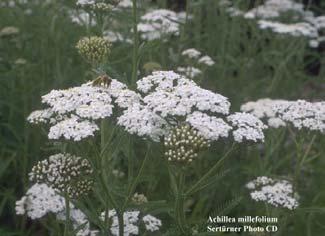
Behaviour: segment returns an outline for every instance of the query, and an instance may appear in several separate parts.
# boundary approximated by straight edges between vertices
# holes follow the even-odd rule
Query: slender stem
[[[106,140],[105,139],[105,127],[106,129],[105,121],[106,120],[102,119],[101,124],[101,129],[100,127],[101,135],[101,147],[100,145],[101,151],[101,155],[105,154],[103,152],[103,151],[105,147]]]
[[[70,223],[70,202],[69,195],[66,190],[65,193],[65,197],[64,195],[65,201],[65,208],[66,218],[65,223],[64,236],[68,236],[69,235]]]
[[[185,195],[189,195],[194,193],[198,187],[200,187],[204,181],[206,181],[219,167],[229,155],[232,151],[234,146],[234,143],[232,146],[222,158],[218,160],[218,162],[204,175],[185,193]]]
[[[138,38],[137,19],[137,0],[132,0],[133,6],[133,55],[132,68],[132,72],[131,85],[134,87],[137,79],[138,63],[138,46],[139,42]]]
[[[131,197],[134,192],[137,185],[141,176],[142,176],[144,169],[145,166],[149,159],[149,156],[150,146],[149,144],[147,152],[144,159],[142,163],[139,171],[137,175],[130,186],[128,190],[128,195],[123,205],[122,210],[124,210],[127,204]]]
[[[133,142],[132,137],[129,137],[128,150],[128,184],[129,188],[131,186],[134,174],[134,166],[133,149]]]
[[[178,226],[184,235],[188,231],[186,230],[187,226],[185,214],[184,203],[185,199],[184,192],[185,176],[182,170],[181,170],[178,177],[178,186],[176,195],[175,208],[175,216]]]
[[[300,173],[304,163],[309,154],[313,144],[316,138],[316,134],[315,136],[314,134],[306,149],[305,153],[300,153],[301,148],[297,149],[297,161],[295,170],[294,175],[294,182],[296,188],[299,182],[300,174]],[[301,146],[302,146],[304,142],[302,141],[300,145]]]

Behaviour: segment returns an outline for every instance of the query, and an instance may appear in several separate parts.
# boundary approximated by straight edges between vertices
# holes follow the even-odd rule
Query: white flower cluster
[[[250,10],[244,14],[244,17],[248,19],[261,18],[263,19],[274,18],[280,17],[282,13],[285,13],[290,11],[302,14],[304,14],[304,5],[301,3],[296,3],[295,1],[291,0],[266,0],[263,4],[256,7]]]
[[[101,0],[78,0],[76,3],[77,6],[87,10],[104,11],[110,11],[114,9],[115,7],[119,7],[116,5],[118,4],[118,0],[109,1]]]
[[[263,122],[256,117],[250,114],[246,113],[243,113],[237,112],[227,117],[227,120],[231,123],[233,127],[237,127],[233,130],[233,134],[235,141],[240,142],[242,142],[244,138],[245,139],[250,140],[256,142],[260,140],[264,140],[264,136],[263,129],[267,129],[267,126],[263,124]]]
[[[36,183],[27,191],[26,195],[16,202],[16,213],[19,215],[27,214],[31,219],[37,219],[42,217],[49,213],[57,213],[63,211],[65,208],[65,202],[64,198],[57,194],[53,189],[49,187],[45,184],[40,184]]]
[[[199,69],[195,67],[191,66],[186,66],[188,67],[177,67],[177,72],[178,72],[183,75],[191,79],[194,79],[199,76],[202,75],[202,71]]]
[[[263,98],[265,99],[260,99],[254,102],[252,101],[246,103],[241,106],[240,110],[244,112],[247,112],[254,115],[260,119],[265,119],[269,127],[277,128],[281,127],[286,126],[286,123],[276,115],[276,111],[274,110],[274,106],[277,104],[285,103],[288,101],[284,100],[274,100],[267,98]]]
[[[69,140],[79,141],[93,135],[99,128],[95,121],[109,117],[112,115],[112,110],[114,106],[113,99],[119,106],[124,107],[139,99],[137,94],[127,89],[125,85],[116,80],[112,80],[109,86],[96,86],[91,83],[87,83],[80,86],[64,90],[53,90],[42,97],[42,103],[46,104],[49,108],[33,112],[27,119],[30,123],[48,123],[51,125],[48,137],[51,139],[58,139],[62,137]]]
[[[45,184],[40,184],[36,183],[27,191],[26,195],[16,202],[16,215],[23,215],[25,214],[32,219],[37,219],[41,218],[49,213],[55,214],[58,220],[66,221],[65,210],[66,212],[65,199],[56,193],[55,190]],[[92,235],[92,231],[90,231],[89,227],[89,223],[84,213],[75,207],[73,203],[70,203],[70,218],[73,224],[74,229],[78,229],[77,236],[85,236]]]
[[[189,63],[190,61],[191,66],[187,66],[183,67],[181,66],[177,68],[177,71],[181,74],[191,79],[193,79],[199,76],[203,73],[201,69],[197,68],[198,67],[203,65],[206,66],[212,66],[216,63],[212,60],[212,58],[207,55],[202,56],[202,53],[198,50],[194,48],[191,48],[187,49],[182,52],[182,56],[186,58]]]
[[[302,3],[298,3],[293,0],[266,0],[264,3],[246,12],[244,12],[230,5],[233,5],[227,0],[228,4],[221,4],[227,8],[227,12],[232,16],[241,16],[247,19],[256,19],[258,24],[261,29],[269,29],[278,34],[285,34],[297,37],[305,37],[309,39],[309,45],[312,47],[318,47],[321,42],[325,41],[325,37],[323,36],[321,31],[325,26],[325,16],[315,16],[313,12],[305,9],[304,5]],[[286,22],[282,22],[282,18],[287,18]],[[285,13],[288,17],[283,17]]]
[[[202,53],[196,49],[194,48],[190,48],[188,49],[187,49],[182,52],[182,56],[185,56],[191,59],[198,59],[201,55]]]
[[[250,193],[251,198],[256,201],[260,201],[265,202],[272,205],[276,207],[283,207],[288,209],[293,210],[298,207],[298,200],[294,197],[295,193],[293,191],[293,186],[289,181],[285,180],[276,180],[263,176],[262,176],[248,183],[246,186],[251,192]]]
[[[103,32],[103,38],[107,40],[111,43],[123,42],[131,44],[134,42],[129,38],[128,39],[125,35],[124,37],[120,32],[109,30],[107,30]]]
[[[131,210],[133,211],[127,211],[123,213],[124,227],[124,234],[122,235],[126,236],[139,235],[139,228],[140,224],[144,224],[146,230],[152,232],[158,231],[162,225],[162,221],[153,216],[148,214],[142,217],[140,216],[141,212],[136,210]],[[111,222],[110,228],[111,234],[115,236],[119,236],[119,227],[117,213],[115,209],[111,210],[109,210],[108,215],[108,216],[112,223]],[[105,212],[102,213],[102,218],[104,218]]]
[[[95,26],[96,24],[96,23],[95,19],[90,20],[91,18],[89,13],[83,10],[70,10],[68,11],[69,17],[70,17],[72,22],[78,25],[84,26],[87,25],[91,24],[91,26]]]
[[[132,8],[133,6],[132,0],[120,0],[117,6],[118,9],[128,8]]]
[[[309,38],[316,38],[318,37],[318,33],[317,29],[310,24],[305,22],[302,22],[290,24],[280,23],[282,22],[270,21],[260,20],[259,19],[258,24],[261,29],[271,29],[273,32],[281,34],[289,34],[289,35],[298,37],[301,36],[305,36]]]
[[[170,10],[164,9],[156,9],[158,10],[153,10],[149,12],[142,16],[140,21],[138,25],[138,30],[141,35],[142,39],[150,41],[162,38],[162,37],[171,35],[178,36],[180,31],[180,23],[183,19],[182,15]]]
[[[219,94],[201,88],[194,82],[172,71],[155,71],[153,74],[143,78],[137,82],[137,88],[143,95],[142,100],[137,104],[127,108],[122,115],[118,119],[118,124],[122,126],[131,133],[141,136],[148,136],[157,142],[162,137],[167,135],[173,127],[177,127],[181,122],[186,122],[196,129],[200,135],[209,141],[215,141],[222,137],[228,137],[229,131],[235,128],[234,133],[235,141],[240,142],[244,139],[255,141],[263,140],[264,136],[262,131],[265,127],[262,122],[252,115],[241,113],[235,114],[231,116],[229,114],[230,103],[227,98]],[[228,117],[225,121],[224,119],[227,115]],[[233,124],[233,128],[230,124],[229,123]]]
[[[274,100],[266,98],[267,99],[261,99],[254,102],[249,102],[241,106],[241,110],[252,114],[261,119],[266,119],[269,126],[275,128],[286,126],[287,123],[292,124],[295,128],[300,129],[304,128],[310,130],[315,131],[319,131],[325,134],[325,102],[308,102],[304,100],[291,101],[281,100]]]
[[[273,108],[276,112],[279,117],[286,122],[288,122],[298,129],[302,129],[303,128],[308,129],[314,131],[319,131],[325,133],[325,101],[319,102],[308,102],[304,100],[298,100],[296,101],[289,101],[277,104],[275,104]]]
[[[82,7],[87,6],[93,5],[97,2],[95,0],[78,0],[76,3],[77,6],[84,6]]]
[[[194,48],[190,48],[188,49],[187,49],[182,52],[182,56],[187,57],[189,59],[196,60],[197,63],[206,65],[207,66],[213,66],[215,63],[210,56],[206,55],[203,55],[202,57],[202,53],[198,50]]]

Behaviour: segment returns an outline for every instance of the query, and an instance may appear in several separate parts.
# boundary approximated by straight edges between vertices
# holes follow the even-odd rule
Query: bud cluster
[[[39,183],[44,183],[48,185],[54,189],[59,191],[63,193],[67,193],[71,198],[76,198],[84,194],[86,194],[91,190],[93,183],[91,176],[93,172],[92,168],[89,162],[83,158],[74,156],[69,154],[57,154],[51,156],[47,159],[39,162],[33,167],[31,173],[29,174],[30,180]]]
[[[183,125],[172,130],[170,134],[165,138],[164,144],[165,150],[165,154],[166,158],[170,161],[185,163],[191,163],[194,159],[198,157],[199,152],[209,147],[209,142],[201,136],[199,135],[197,131],[192,128],[188,125]]]
[[[105,61],[108,56],[110,52],[111,43],[107,40],[101,37],[94,36],[92,37],[86,37],[79,40],[76,46],[76,49],[77,47],[79,53],[84,59],[92,64],[97,64],[105,62]]]

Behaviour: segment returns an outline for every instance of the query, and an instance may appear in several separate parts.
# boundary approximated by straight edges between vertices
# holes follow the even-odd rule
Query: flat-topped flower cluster
[[[325,101],[315,102],[310,102],[303,100],[292,101],[282,100],[274,100],[266,98],[267,99],[261,99],[254,102],[249,102],[241,106],[242,111],[251,113],[261,119],[265,119],[269,126],[275,128],[281,127],[290,124],[294,127],[298,129],[305,129],[313,131],[320,131],[321,133],[325,133]]]
[[[263,131],[266,127],[260,120],[251,114],[241,113],[230,114],[230,103],[227,98],[221,95],[199,87],[196,83],[179,74],[172,71],[157,71],[137,82],[137,89],[142,96],[141,100],[126,109],[118,119],[118,124],[122,126],[131,133],[141,136],[148,136],[155,141],[158,141],[169,133],[172,128],[186,123],[196,130],[197,130],[199,135],[210,141],[216,141],[220,138],[228,138],[232,132],[235,142],[241,142],[245,139],[246,140],[255,142],[264,140],[264,136]]]
[[[246,186],[250,191],[250,195],[253,200],[265,202],[272,205],[276,207],[283,207],[288,209],[293,210],[298,207],[298,202],[295,196],[292,185],[289,181],[285,180],[281,180],[273,179],[265,176],[261,176],[249,182]]]
[[[145,40],[150,41],[166,37],[167,36],[178,36],[180,33],[181,22],[183,22],[184,18],[183,13],[177,13],[173,11],[166,9],[159,9],[155,10],[151,10],[142,16],[139,23],[137,27],[142,39]]]
[[[113,79],[108,87],[102,86],[95,86],[90,82],[77,87],[63,90],[53,90],[42,97],[42,103],[49,107],[45,109],[35,111],[27,118],[30,123],[46,123],[51,125],[48,135],[49,139],[58,139],[62,137],[69,140],[80,141],[80,140],[93,135],[99,128],[95,121],[110,117],[113,113],[113,108],[117,105],[121,107],[127,106],[138,99],[138,95],[127,89],[126,85]]]
[[[216,141],[220,138],[228,138],[232,132],[235,142],[246,140],[255,142],[264,140],[263,130],[267,127],[256,117],[247,113],[240,113],[230,114],[230,103],[226,97],[200,87],[194,82],[181,75],[171,71],[157,71],[137,82],[137,92],[130,90],[123,84],[113,79],[108,86],[98,86],[90,82],[74,88],[63,90],[54,90],[42,97],[42,102],[50,107],[43,110],[33,112],[27,119],[32,123],[49,123],[51,127],[48,135],[50,139],[56,139],[63,138],[77,141],[93,135],[99,128],[95,121],[112,117],[114,107],[123,113],[117,117],[117,124],[123,127],[132,134],[149,137],[156,142],[170,133],[171,129],[185,123],[197,130],[198,134],[210,141]]]
[[[294,0],[267,0],[262,2],[264,3],[245,12],[233,6],[230,1],[224,0],[221,5],[226,7],[227,10],[231,16],[241,16],[246,19],[256,19],[260,29],[269,29],[278,34],[285,34],[297,37],[304,37],[308,38],[310,47],[318,47],[320,43],[324,41],[324,36],[322,32],[325,27],[325,16],[317,16],[311,11],[305,8],[303,4],[299,2],[295,2]],[[282,20],[286,17],[286,21]]]

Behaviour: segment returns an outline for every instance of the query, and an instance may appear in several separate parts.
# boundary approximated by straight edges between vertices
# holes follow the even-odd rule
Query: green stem
[[[101,133],[101,148],[100,146],[101,150],[101,155],[105,153],[102,153],[105,147],[105,140],[106,142],[105,137],[105,127],[106,129],[105,121],[103,118],[101,121],[101,125],[100,129]]]
[[[106,150],[112,140],[113,134],[113,132],[107,140],[106,138],[107,124],[105,120],[101,120],[101,133],[100,152],[99,159],[100,157],[98,169],[100,170],[99,176],[101,184],[103,187],[107,197],[106,202],[105,211],[104,224],[104,229],[105,235],[108,235],[108,220],[109,202],[118,213],[118,217],[119,229],[123,230],[122,231],[122,234],[120,232],[120,236],[121,235],[123,235],[124,225],[123,220],[123,216],[122,214],[122,219],[120,219],[120,213],[118,209],[118,205],[115,200],[108,187],[106,181],[107,177],[105,173],[107,164],[106,159]]]
[[[302,141],[297,149],[297,161],[294,174],[294,184],[296,189],[297,187],[299,182],[300,174],[302,168],[305,161],[309,154],[313,144],[316,138],[316,135],[313,135],[313,136],[307,147],[305,152],[303,153],[301,153],[301,146],[303,146],[304,142]]]
[[[218,161],[211,169],[196,182],[185,194],[186,196],[189,195],[193,194],[202,184],[203,183],[215,172],[229,155],[232,151],[234,147],[234,143],[232,146],[224,156],[220,159]]]
[[[186,235],[187,229],[186,231],[187,226],[185,213],[184,204],[185,199],[184,192],[185,176],[182,170],[181,170],[178,177],[178,186],[176,195],[175,208],[175,217],[179,228],[182,232],[182,233]]]
[[[65,208],[66,218],[65,223],[64,236],[68,236],[69,235],[70,223],[70,202],[69,195],[66,190],[65,193],[65,197],[64,195],[65,201]]]
[[[131,85],[134,86],[137,80],[138,62],[138,46],[139,42],[138,38],[137,21],[137,0],[132,0],[133,6],[133,55],[132,68],[132,72]]]
[[[128,190],[128,195],[123,205],[122,210],[124,211],[126,207],[126,206],[131,198],[139,181],[139,180],[142,175],[147,162],[148,162],[149,158],[150,145],[149,144],[147,151],[147,152],[144,159],[142,163],[139,171],[137,175],[134,180],[130,186]]]

